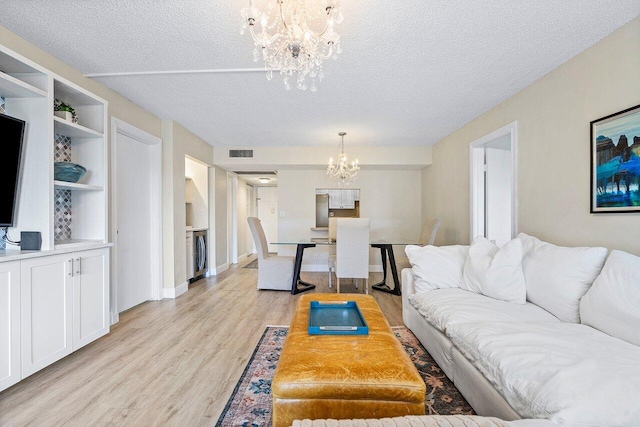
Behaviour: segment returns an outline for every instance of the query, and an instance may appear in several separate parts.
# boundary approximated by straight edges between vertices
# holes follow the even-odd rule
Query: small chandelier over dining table
[[[355,179],[357,174],[360,169],[357,158],[349,164],[346,154],[344,152],[344,137],[347,132],[340,132],[341,141],[340,145],[341,151],[337,163],[333,164],[333,158],[330,158],[328,167],[327,168],[327,174],[332,178],[337,180],[340,187],[351,184],[349,183]]]
[[[271,80],[274,70],[284,76],[285,89],[290,90],[292,77],[297,73],[295,85],[299,89],[306,91],[308,82],[311,91],[316,92],[318,83],[323,79],[323,61],[329,58],[336,58],[342,52],[339,35],[333,27],[343,21],[339,0],[249,0],[249,6],[241,10],[243,20],[241,34],[248,29],[254,41],[253,59],[256,63],[262,55],[267,73],[267,79]]]

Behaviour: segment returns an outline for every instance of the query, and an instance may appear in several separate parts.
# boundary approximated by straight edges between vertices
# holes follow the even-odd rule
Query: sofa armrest
[[[404,268],[401,273],[401,290],[403,295],[407,296],[411,295],[415,293],[413,272],[411,268]]]

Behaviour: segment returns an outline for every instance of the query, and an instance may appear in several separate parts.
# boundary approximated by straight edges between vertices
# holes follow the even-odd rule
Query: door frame
[[[485,147],[495,140],[508,136],[510,137],[511,162],[511,191],[512,195],[511,206],[511,216],[512,220],[511,227],[511,232],[512,238],[516,236],[518,232],[517,214],[518,210],[517,183],[517,160],[518,156],[517,149],[517,121],[514,121],[474,141],[469,144],[470,178],[470,233],[469,242],[471,243],[475,237],[479,235],[479,231],[484,227],[484,204],[485,190],[484,185],[479,185],[480,182],[484,183],[485,164],[484,151]]]
[[[111,324],[117,323],[120,319],[117,307],[117,284],[118,278],[117,261],[118,239],[117,197],[118,193],[117,182],[117,135],[120,134],[152,147],[151,154],[151,211],[156,213],[151,215],[149,223],[151,240],[150,251],[151,266],[150,289],[151,300],[159,300],[163,299],[162,241],[162,140],[122,120],[111,116],[111,130],[110,134],[111,152],[111,219],[111,236],[113,244],[113,255],[111,259],[111,295],[110,314]]]

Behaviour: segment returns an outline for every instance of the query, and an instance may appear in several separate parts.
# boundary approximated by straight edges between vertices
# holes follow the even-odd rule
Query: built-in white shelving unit
[[[74,190],[83,191],[103,191],[104,187],[100,186],[90,185],[77,183],[73,183],[62,181],[58,181],[54,181],[55,188],[62,189]]]
[[[10,235],[18,236],[21,231],[39,231],[42,236],[42,251],[0,251],[0,387],[1,391],[109,332],[110,251],[108,241],[107,207],[108,195],[107,145],[105,134],[107,126],[107,104],[104,100],[0,45],[0,96],[4,101],[4,114],[26,121],[17,211],[14,227],[10,228]],[[73,162],[85,167],[88,171],[78,183],[55,181],[53,163],[57,161]],[[54,116],[54,101],[57,97],[77,111],[78,123],[73,123]]]
[[[20,189],[15,227],[10,231],[12,235],[18,235],[20,231],[39,231],[42,235],[42,250],[48,250],[58,248],[70,242],[107,242],[108,219],[107,208],[108,173],[107,168],[107,144],[105,132],[107,127],[107,104],[105,100],[0,45],[0,97],[4,98],[5,114],[26,121],[26,127]],[[77,183],[54,181],[54,161],[69,161],[81,165],[87,169],[85,176]],[[75,109],[78,119],[76,124],[54,115],[53,108],[54,99],[59,99]]]

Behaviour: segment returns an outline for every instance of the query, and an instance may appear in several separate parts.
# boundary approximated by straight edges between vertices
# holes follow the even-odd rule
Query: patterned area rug
[[[287,327],[267,327],[216,425],[221,427],[232,426],[271,426],[271,409],[272,405],[271,390],[271,382],[288,329]],[[427,386],[427,394],[425,398],[425,413],[432,415],[450,415],[455,414],[474,415],[473,410],[453,384],[446,376],[411,331],[404,327],[392,328],[421,375]]]

